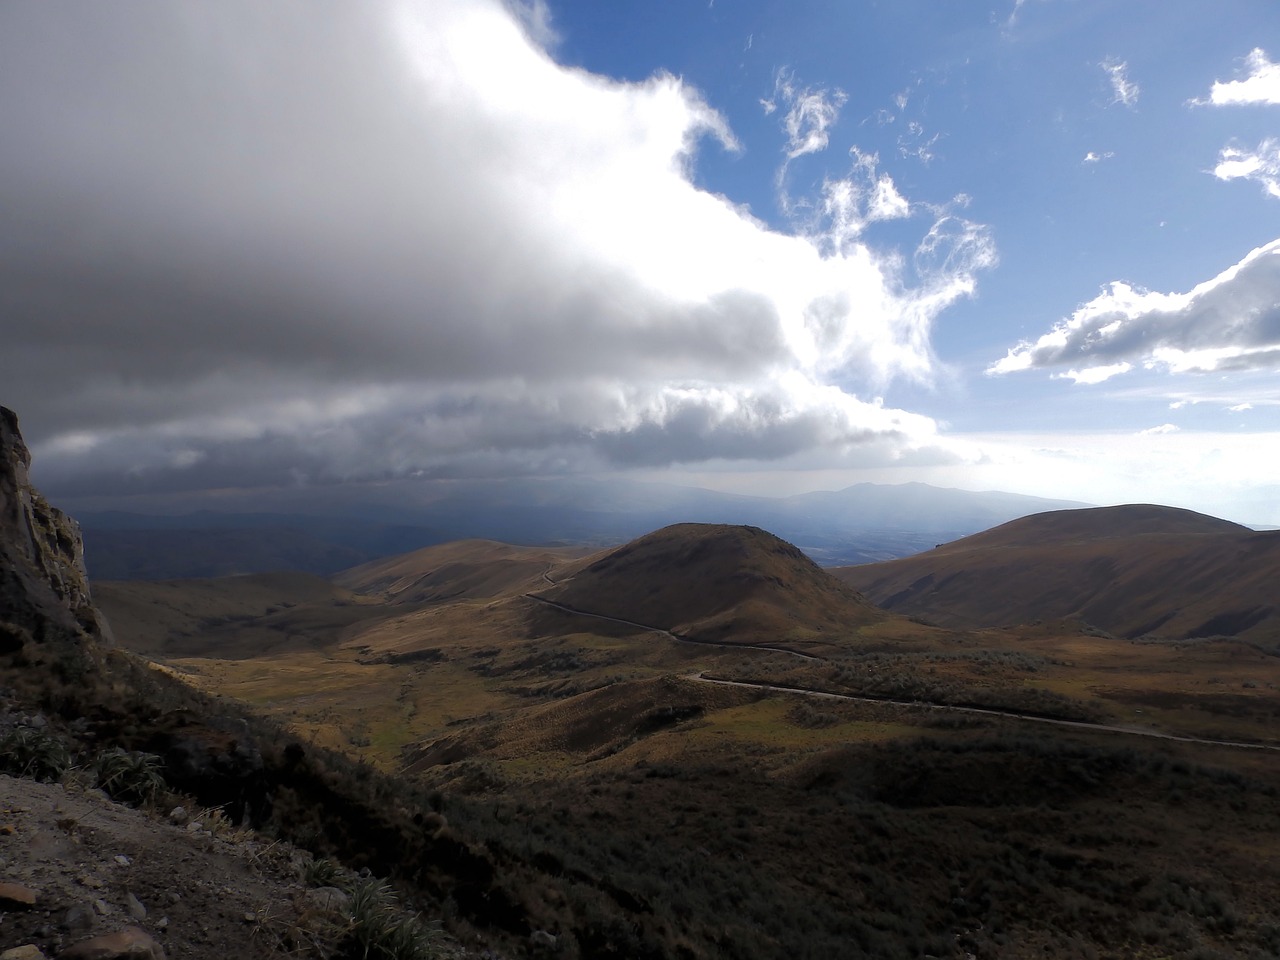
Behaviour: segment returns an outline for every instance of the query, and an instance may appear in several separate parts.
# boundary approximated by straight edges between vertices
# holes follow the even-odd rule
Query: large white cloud
[[[628,84],[559,65],[532,37],[549,35],[545,12],[518,16],[495,0],[434,0],[332,4],[322,18],[300,0],[203,4],[155,0],[126,6],[11,3],[0,10],[0,205],[0,401],[19,409],[52,478],[154,477],[156,483],[255,482],[416,474],[444,469],[532,469],[790,455],[807,447],[920,441],[936,429],[928,418],[883,407],[870,398],[894,378],[931,376],[930,324],[995,256],[983,229],[953,216],[922,227],[925,273],[907,283],[900,256],[864,244],[834,213],[790,234],[771,230],[725,198],[695,188],[690,176],[699,149],[738,149],[724,119],[690,86],[667,74]],[[863,217],[907,215],[911,208],[886,178],[875,178]],[[817,107],[797,116],[793,152],[815,144],[829,125]]]
[[[1070,367],[1066,375],[1081,383],[1096,383],[1131,370],[1136,365],[1171,373],[1280,369],[1280,243],[1280,239],[1252,251],[1237,264],[1186,293],[1163,293],[1140,290],[1120,281],[1115,283],[1033,342],[1021,342],[988,368],[988,374],[1001,374],[1036,368]]]
[[[1280,199],[1280,139],[1266,138],[1253,150],[1234,145],[1221,149],[1218,163],[1212,173],[1219,179],[1226,181],[1237,179],[1251,180],[1261,184],[1268,195]]]
[[[1263,49],[1255,48],[1245,58],[1246,73],[1242,78],[1230,81],[1214,81],[1208,99],[1197,102],[1218,105],[1280,104],[1280,64],[1272,63]]]

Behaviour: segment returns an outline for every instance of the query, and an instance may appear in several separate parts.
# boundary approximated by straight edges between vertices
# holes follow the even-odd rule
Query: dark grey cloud
[[[916,289],[904,288],[891,259],[853,241],[833,253],[815,238],[779,234],[692,185],[685,172],[699,150],[734,144],[721,118],[691,89],[669,75],[630,85],[560,68],[528,35],[547,26],[493,0],[333,3],[321,15],[301,0],[190,2],[167,0],[81,5],[16,0],[0,9],[0,246],[0,401],[19,410],[47,475],[64,485],[172,488],[347,479],[589,463],[669,463],[720,457],[781,457],[811,445],[932,436],[928,418],[887,410],[828,386],[929,375],[928,327],[937,311],[969,291],[979,260],[943,264]]]

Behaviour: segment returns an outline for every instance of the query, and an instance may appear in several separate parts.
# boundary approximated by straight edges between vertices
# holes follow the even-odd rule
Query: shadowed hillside
[[[377,613],[373,605],[359,603],[352,592],[307,573],[273,573],[202,579],[153,581],[107,581],[94,585],[98,605],[134,651],[172,656],[254,657],[336,640],[347,626]]]
[[[1049,512],[1024,518],[909,558],[836,570],[832,573],[888,610],[922,617],[953,627],[993,626],[1061,618],[1079,619],[1109,632],[1131,638],[1146,636],[1179,639],[1230,636],[1274,646],[1280,642],[1280,611],[1274,586],[1280,579],[1280,533],[1254,532],[1243,526],[1184,510],[1148,504]]]
[[[545,583],[542,576],[550,568],[581,555],[584,551],[578,548],[552,548],[522,547],[486,540],[465,540],[426,548],[409,553],[370,562],[335,575],[332,580],[340,586],[366,594],[381,594],[394,603],[490,598],[519,588],[527,591]]]
[[[572,608],[658,627],[702,640],[759,643],[834,639],[884,618],[868,601],[818,567],[796,547],[756,527],[704,524],[677,524],[658,531],[586,562],[575,574],[540,595]]]

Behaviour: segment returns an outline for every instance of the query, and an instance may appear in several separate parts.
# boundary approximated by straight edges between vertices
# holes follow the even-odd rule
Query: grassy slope
[[[1273,646],[1280,645],[1280,605],[1276,604],[1275,583],[1280,581],[1280,533],[1262,533],[1194,513],[1161,507],[1131,506],[1050,513],[1026,518],[909,558],[871,565],[836,569],[833,574],[887,608],[955,627],[995,626],[1061,618],[1078,618],[1116,635],[1132,637],[1147,635],[1177,639],[1228,635]]]
[[[652,625],[700,639],[742,643],[815,642],[842,638],[858,627],[887,619],[884,614],[816,566],[796,548],[758,528],[709,524],[681,524],[664,529],[597,556],[557,587],[542,591],[544,596],[574,608]]]
[[[355,596],[339,607],[317,594],[314,614],[362,615],[329,627],[326,641],[258,660],[217,658],[213,649],[173,661],[209,689],[247,698],[303,730],[394,770],[402,744],[417,778],[440,790],[451,829],[500,865],[503,898],[516,900],[524,923],[561,934],[566,957],[1003,956],[1266,957],[1280,949],[1280,852],[1267,838],[1280,806],[1275,757],[1028,726],[1012,721],[709,687],[685,678],[699,670],[855,688],[911,683],[979,698],[1040,689],[1096,700],[1107,689],[1125,694],[1102,702],[1126,721],[1170,727],[1239,723],[1241,736],[1271,732],[1280,660],[1218,645],[1172,648],[1114,642],[1046,624],[1033,630],[950,633],[880,616],[839,586],[833,590],[760,531],[668,530],[602,569],[603,554],[550,569],[571,599],[624,616],[654,602],[674,625],[749,615],[748,601],[763,599],[764,624],[745,636],[778,640],[788,628],[787,588],[815,609],[789,615],[806,630],[831,629],[819,666],[770,652],[683,646],[649,632],[552,610],[521,597],[529,580],[469,568],[461,582],[505,587],[453,593],[442,580],[434,602],[413,593],[422,567],[401,570],[412,604]],[[1222,703],[1154,703],[1216,690]],[[1246,699],[1255,713],[1236,718],[1232,696]]]
[[[521,547],[484,540],[464,540],[426,548],[406,554],[374,561],[339,573],[333,579],[338,585],[366,594],[382,594],[391,602],[415,602],[486,598],[510,593],[517,588],[532,589],[545,584],[541,577],[545,572],[583,554],[581,548],[551,548]]]

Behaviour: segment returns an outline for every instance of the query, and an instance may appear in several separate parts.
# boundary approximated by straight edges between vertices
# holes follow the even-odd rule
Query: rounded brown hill
[[[665,629],[694,639],[762,644],[773,642],[835,640],[885,616],[866,599],[816,565],[796,547],[757,527],[686,523],[666,527],[599,556],[579,569],[572,577],[539,595],[574,609]]]
[[[1185,510],[1146,504],[1052,512],[1026,517],[911,557],[882,563],[836,569],[832,573],[890,611],[923,617],[951,627],[1001,626],[1062,618],[1078,619],[1120,636],[1183,639],[1229,636],[1280,646],[1280,611],[1274,585],[1280,581],[1280,532],[1258,533],[1237,524]]]
[[[1184,509],[1150,504],[1131,505],[1051,511],[1020,518],[952,543],[941,545],[940,550],[963,549],[997,546],[1041,546],[1142,536],[1249,534],[1254,532],[1239,524]]]

